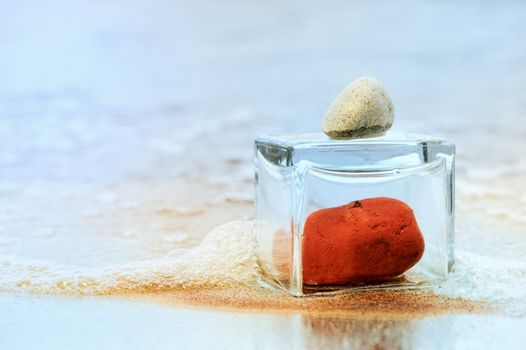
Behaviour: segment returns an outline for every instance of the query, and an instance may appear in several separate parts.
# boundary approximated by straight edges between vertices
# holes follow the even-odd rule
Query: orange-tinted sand
[[[129,295],[131,298],[150,301],[166,305],[177,306],[187,306],[203,308],[213,308],[225,310],[271,312],[285,312],[362,317],[403,318],[414,318],[429,315],[436,315],[446,313],[481,313],[497,311],[484,303],[470,301],[460,298],[453,298],[436,295],[427,291],[375,291],[300,298],[293,297],[282,291],[271,290],[252,285],[246,285],[228,288],[186,289],[144,294]]]

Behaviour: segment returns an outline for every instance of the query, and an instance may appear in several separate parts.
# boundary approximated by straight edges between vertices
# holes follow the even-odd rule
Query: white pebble
[[[323,121],[323,130],[329,137],[338,139],[377,136],[382,134],[390,128],[394,119],[394,108],[391,100],[386,90],[381,83],[377,79],[370,77],[363,77],[354,81],[343,90],[335,99],[325,114]]]

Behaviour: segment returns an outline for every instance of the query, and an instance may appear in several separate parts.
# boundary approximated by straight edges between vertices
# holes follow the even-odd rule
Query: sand
[[[295,313],[324,316],[335,316],[353,318],[412,319],[427,316],[455,313],[474,313],[478,314],[498,312],[496,308],[482,302],[476,302],[462,298],[456,298],[437,295],[428,291],[377,291],[361,292],[324,296],[317,296],[301,298],[293,297],[282,291],[266,289],[256,285],[245,285],[232,288],[210,288],[167,291],[145,295],[130,295],[132,299],[149,301],[177,307],[186,306],[243,312],[260,312]]]

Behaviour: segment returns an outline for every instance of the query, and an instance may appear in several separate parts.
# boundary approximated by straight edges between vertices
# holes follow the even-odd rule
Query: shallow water
[[[522,92],[526,90],[525,6],[521,3],[413,2],[367,4],[346,2],[329,5],[321,2],[226,2],[156,1],[145,4],[48,1],[21,5],[0,3],[0,99],[0,288],[5,295],[0,306],[27,316],[11,320],[20,324],[45,310],[58,313],[70,305],[76,325],[85,304],[104,310],[106,299],[49,299],[19,294],[25,291],[70,294],[87,294],[175,287],[185,283],[202,283],[253,279],[256,272],[251,262],[250,235],[245,226],[208,237],[209,243],[198,247],[206,233],[226,221],[252,219],[252,141],[258,133],[297,133],[319,131],[320,117],[334,96],[351,80],[364,74],[380,77],[391,92],[397,110],[394,129],[447,136],[457,144],[457,266],[450,282],[436,291],[501,305],[505,314],[520,318],[511,319],[500,316],[451,316],[415,322],[420,340],[398,346],[404,348],[425,344],[432,323],[444,334],[445,347],[462,347],[463,339],[486,340],[491,333],[500,341],[514,340],[526,314],[526,195],[520,191],[526,187],[526,121],[526,104]],[[179,322],[205,319],[209,314],[158,307]],[[335,333],[345,334],[347,327],[363,329],[369,337],[376,324],[345,320],[335,326]],[[315,341],[340,339],[335,335],[308,331],[302,326],[298,339],[311,332]],[[131,324],[141,317],[128,309],[153,307],[119,301],[123,312],[132,314]],[[398,334],[396,321],[378,334]],[[273,316],[262,316],[258,327],[269,327]],[[281,339],[274,328],[270,342]],[[330,326],[332,321],[307,321]]]
[[[335,348],[358,349],[371,348],[426,349],[430,348],[449,349],[481,348],[488,349],[516,348],[522,338],[525,321],[494,315],[489,316],[471,315],[445,315],[412,320],[343,318],[338,316],[322,317],[314,315],[263,313],[240,313],[167,307],[152,303],[138,303],[113,297],[60,298],[51,296],[0,296],[0,305],[10,305],[11,317],[0,319],[0,327],[2,331],[2,345],[6,348],[33,348],[35,343],[41,348],[74,348],[78,349],[115,348],[143,349],[148,347],[163,348],[247,348],[270,349],[287,347],[292,349],[315,348]],[[26,334],[20,334],[20,329],[27,329]],[[500,335],[495,337],[496,328]]]

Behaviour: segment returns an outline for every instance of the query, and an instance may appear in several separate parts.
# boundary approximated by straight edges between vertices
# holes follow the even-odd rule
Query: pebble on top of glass
[[[258,248],[258,262],[263,272],[261,283],[286,290],[294,296],[361,289],[412,288],[438,283],[446,278],[453,264],[454,218],[454,167],[455,145],[447,140],[431,136],[387,132],[394,120],[394,108],[387,91],[377,79],[365,77],[355,81],[345,88],[330,106],[323,119],[323,134],[258,137],[255,142],[256,184],[256,233]]]

